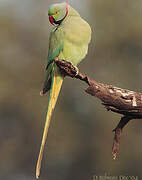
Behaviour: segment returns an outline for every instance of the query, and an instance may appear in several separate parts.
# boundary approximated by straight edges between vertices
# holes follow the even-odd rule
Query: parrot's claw
[[[78,67],[74,66],[76,71],[76,75],[74,76],[78,75],[79,71]]]
[[[75,76],[77,76],[79,72],[79,70],[77,66],[74,66],[72,62],[70,62],[73,67],[74,67],[76,72]]]
[[[56,56],[54,60],[55,62],[59,60],[58,56],[57,58]]]

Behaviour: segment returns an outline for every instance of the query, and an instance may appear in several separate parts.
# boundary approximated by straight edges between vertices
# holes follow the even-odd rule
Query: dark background
[[[35,180],[35,168],[41,141],[45,118],[45,114],[48,100],[48,96],[40,97],[39,92],[42,88],[45,73],[44,70],[47,56],[49,32],[52,28],[48,21],[47,12],[49,5],[58,1],[38,0],[0,0],[0,179],[5,180]],[[141,167],[142,161],[142,149],[141,140],[142,134],[141,130],[142,124],[141,120],[132,121],[125,127],[122,135],[119,154],[116,160],[112,160],[111,152],[113,136],[112,130],[119,121],[120,116],[104,110],[98,99],[91,97],[84,92],[86,85],[77,80],[66,78],[54,113],[52,118],[48,140],[45,150],[40,179],[43,180],[70,180],[74,179],[79,180],[92,180],[94,175],[103,175],[105,174],[115,176],[121,175],[138,176],[140,180],[142,177]],[[80,70],[86,73],[91,77],[98,81],[141,92],[142,86],[142,1],[126,0],[121,0],[117,1],[111,0],[68,0],[67,2],[71,4],[92,27],[92,39],[87,57],[79,66]]]

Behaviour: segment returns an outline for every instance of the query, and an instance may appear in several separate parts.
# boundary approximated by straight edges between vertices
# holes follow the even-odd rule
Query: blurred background
[[[48,50],[48,43],[49,33],[52,28],[48,21],[47,12],[49,5],[58,1],[50,0],[0,0],[0,179],[5,180],[35,180],[35,168],[40,146],[43,129],[44,125],[48,96],[40,97],[39,93],[42,88],[45,73],[44,69]],[[92,180],[94,175],[103,175],[105,174],[114,176],[125,175],[142,177],[141,167],[142,161],[142,147],[141,140],[142,134],[141,130],[142,124],[141,120],[132,121],[125,127],[121,138],[120,150],[116,161],[112,160],[111,152],[113,136],[112,130],[117,124],[120,118],[119,115],[106,111],[102,106],[99,100],[86,94],[84,91],[86,85],[77,80],[66,78],[55,110],[53,114],[49,133],[43,160],[40,178],[42,180],[70,180],[74,179],[81,180]],[[141,92],[142,84],[142,1],[124,0],[115,1],[113,0],[67,0],[81,15],[92,26],[92,39],[86,59],[79,65],[79,69],[98,81],[124,88]]]

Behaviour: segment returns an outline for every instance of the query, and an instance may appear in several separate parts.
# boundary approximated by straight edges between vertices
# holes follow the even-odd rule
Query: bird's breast
[[[75,65],[76,65],[86,56],[88,49],[88,45],[90,41],[91,37],[91,31],[90,27],[87,22],[85,22],[82,18],[78,17],[71,20],[72,19],[70,19],[68,23],[64,28],[64,40],[63,53],[65,57],[68,61],[70,61]],[[71,21],[71,24],[70,22]]]

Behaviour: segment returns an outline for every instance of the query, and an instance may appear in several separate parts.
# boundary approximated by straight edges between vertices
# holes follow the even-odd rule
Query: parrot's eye
[[[54,14],[56,15],[58,12],[57,10]]]

